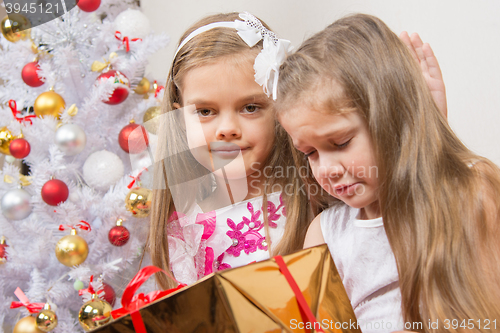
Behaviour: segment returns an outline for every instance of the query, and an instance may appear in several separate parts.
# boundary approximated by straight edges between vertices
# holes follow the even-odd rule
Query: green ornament
[[[75,280],[74,284],[73,285],[74,289],[77,291],[78,291],[84,288],[84,286],[83,282],[79,280]]]

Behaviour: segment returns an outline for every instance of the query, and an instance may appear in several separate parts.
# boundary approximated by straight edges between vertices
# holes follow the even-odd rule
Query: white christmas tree
[[[0,173],[0,196],[2,200],[2,213],[0,217],[0,236],[5,237],[5,244],[0,245],[0,332],[10,332],[19,321],[30,314],[25,306],[10,310],[12,302],[20,301],[14,293],[18,287],[24,292],[30,303],[49,303],[58,323],[52,333],[83,331],[77,315],[90,294],[79,295],[78,289],[88,288],[90,279],[94,276],[93,288],[104,298],[112,296],[112,291],[103,286],[103,281],[119,295],[141,257],[148,231],[147,204],[129,194],[131,186],[147,193],[149,171],[140,165],[132,165],[131,160],[148,162],[149,151],[129,146],[135,142],[129,136],[138,125],[128,123],[133,119],[139,124],[156,112],[161,93],[153,79],[144,73],[148,56],[168,44],[168,36],[152,34],[147,20],[133,0],[81,0],[78,5],[61,16],[24,32],[9,30],[8,22],[1,25],[3,35],[0,39],[0,77],[5,83],[0,89],[0,152],[24,157],[29,142],[30,153],[22,159],[30,167],[29,178],[23,177],[15,163],[6,163]],[[81,241],[66,238],[73,230],[88,244],[88,255]],[[114,228],[119,220],[130,233],[128,242],[122,228]],[[71,245],[83,247],[69,253]],[[119,297],[113,307],[120,307]],[[133,206],[126,208],[126,200]]]

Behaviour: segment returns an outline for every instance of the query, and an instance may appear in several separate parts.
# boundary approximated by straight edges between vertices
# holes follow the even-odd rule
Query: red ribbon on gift
[[[303,322],[313,322],[312,328],[314,326],[317,332],[324,332],[321,328],[321,326],[315,317],[305,299],[302,293],[295,280],[288,269],[288,268],[282,257],[278,255],[274,257],[275,260],[279,267],[280,271],[285,277],[296,297],[300,312],[303,318]],[[318,323],[318,325],[315,324]]]
[[[61,225],[59,226],[59,230],[62,231],[69,229],[74,229],[78,227],[79,228],[83,230],[90,231],[91,231],[91,227],[89,223],[83,220],[81,220],[80,223],[79,223],[75,225]]]
[[[138,41],[142,41],[142,39],[141,38],[137,38],[129,39],[130,38],[126,36],[122,38],[122,35],[120,31],[116,31],[115,34],[115,38],[123,42],[121,43],[124,44],[126,48],[126,52],[128,52],[130,51],[130,47],[129,43],[132,42]]]
[[[169,273],[155,266],[146,266],[140,270],[127,286],[124,291],[121,300],[122,308],[114,310],[111,313],[113,320],[129,314],[131,315],[133,325],[136,333],[147,333],[142,317],[139,312],[140,308],[169,294],[186,286],[185,284],[179,283],[178,287],[163,291],[155,291],[145,295],[142,293],[134,295],[141,285],[153,274],[161,271],[177,282]]]
[[[19,287],[15,290],[14,294],[19,298],[20,302],[12,302],[10,307],[11,309],[20,307],[25,306],[31,314],[40,312],[43,308],[45,303],[30,303],[29,300],[21,289]]]
[[[10,107],[14,117],[19,123],[25,122],[29,121],[30,125],[32,125],[32,121],[31,118],[36,118],[36,116],[34,115],[29,115],[22,117],[18,117],[18,115],[21,115],[21,112],[17,110],[17,106],[16,101],[11,99],[10,101],[9,99],[9,107]]]

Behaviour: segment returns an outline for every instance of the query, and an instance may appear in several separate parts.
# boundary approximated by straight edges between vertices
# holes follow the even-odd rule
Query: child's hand
[[[439,109],[446,118],[447,116],[447,107],[445,87],[439,64],[428,42],[424,44],[417,33],[412,33],[411,38],[405,30],[400,35],[400,39],[406,44],[415,59],[420,65],[423,74],[434,99]]]

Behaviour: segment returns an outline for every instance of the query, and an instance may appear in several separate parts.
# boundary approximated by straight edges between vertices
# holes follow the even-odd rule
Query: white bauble
[[[16,158],[10,155],[6,155],[5,157],[5,161],[8,163],[14,163],[16,160]]]
[[[31,196],[26,190],[22,189],[12,189],[4,194],[1,200],[1,211],[5,217],[11,220],[20,220],[24,219],[30,215],[32,211],[32,207],[30,203]]]
[[[120,158],[115,154],[106,150],[102,150],[93,153],[88,157],[83,166],[83,175],[86,182],[92,188],[99,190],[108,190],[110,186],[114,184],[124,176],[124,165]]]
[[[56,133],[55,141],[60,150],[66,154],[64,155],[72,156],[77,154],[81,152],[85,148],[86,142],[86,135],[84,131],[78,126],[74,124],[65,124],[58,129]]]
[[[150,33],[151,29],[150,23],[148,18],[139,10],[135,10],[129,8],[118,15],[115,20],[114,23],[115,30],[120,32],[122,37],[128,37],[129,39],[138,38],[144,38]]]

